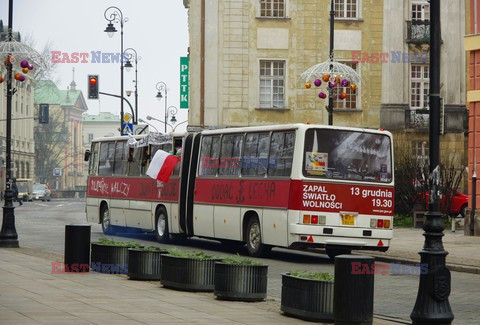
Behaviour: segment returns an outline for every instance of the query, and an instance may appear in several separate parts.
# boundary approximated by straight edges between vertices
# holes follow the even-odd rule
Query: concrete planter
[[[166,254],[166,251],[163,250],[155,251],[144,250],[140,248],[128,248],[128,275],[129,279],[136,280],[161,280],[161,270],[162,254]]]
[[[287,315],[306,320],[313,321],[333,322],[334,318],[333,310],[334,294],[334,281],[329,281],[315,280],[291,276],[290,273],[282,273],[282,280],[281,310]]]
[[[96,243],[91,243],[91,271],[94,272],[112,274],[127,274],[128,268],[128,247],[120,246],[107,245]]]
[[[214,288],[214,294],[218,299],[227,300],[250,301],[261,301],[265,299],[267,294],[267,281],[268,265],[245,265],[237,264],[215,263]]]
[[[164,287],[186,291],[214,291],[214,270],[215,262],[220,261],[220,259],[214,258],[194,258],[180,257],[168,255],[162,255],[161,278],[161,282]]]

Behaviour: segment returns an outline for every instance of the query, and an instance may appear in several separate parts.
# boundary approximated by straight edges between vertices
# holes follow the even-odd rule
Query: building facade
[[[27,73],[23,82],[12,80],[12,87],[17,90],[12,96],[11,147],[12,178],[34,178],[34,172],[35,157],[34,136],[34,82],[32,73]],[[6,95],[7,83],[5,79],[0,85],[0,185],[1,194],[5,188],[6,176],[6,122],[7,100]],[[0,40],[4,41],[7,34],[7,28],[0,19]],[[5,77],[6,70],[2,60],[0,68],[0,76]],[[18,64],[14,64],[13,75],[20,73],[21,68]],[[15,32],[13,35],[16,40],[20,42],[20,34]]]
[[[35,134],[36,144],[35,148],[36,160],[35,175],[38,182],[51,184],[52,189],[63,190],[77,190],[85,187],[84,179],[82,115],[88,109],[81,90],[77,90],[73,81],[68,90],[61,90],[51,81],[37,81],[35,88],[35,109],[37,113],[40,105],[49,105],[49,119],[48,124],[35,124]]]
[[[469,202],[469,210],[473,209],[473,203],[475,203],[475,210],[473,215],[474,235],[480,237],[480,188],[478,180],[475,187],[476,191],[475,196],[473,193],[473,187],[472,178],[474,174],[479,178],[480,166],[480,72],[480,0],[470,0],[469,8],[470,10],[468,29],[465,38],[465,51],[467,51],[468,69],[468,83],[467,100],[469,107],[468,165],[468,191],[470,199]],[[465,221],[465,235],[472,235],[470,228],[472,218],[468,211]]]

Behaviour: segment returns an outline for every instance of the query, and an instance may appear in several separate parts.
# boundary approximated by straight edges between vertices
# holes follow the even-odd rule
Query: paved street
[[[19,235],[20,246],[32,248],[31,255],[40,250],[53,260],[63,260],[64,238],[65,225],[73,223],[85,223],[84,200],[53,200],[49,202],[29,202],[20,207],[15,209],[17,231]],[[415,303],[419,279],[419,275],[388,275],[377,275],[375,279],[375,305],[374,310],[377,315],[386,315],[409,321],[409,315]],[[274,249],[270,257],[264,260],[269,266],[268,296],[279,301],[281,290],[281,273],[293,270],[311,270],[329,272],[333,272],[333,264],[325,255],[312,253],[296,252],[283,249]],[[452,272],[452,292],[450,296],[450,303],[455,316],[455,324],[475,324],[480,316],[478,301],[480,297],[480,274]],[[177,245],[189,250],[204,250],[216,255],[224,256],[235,253],[216,242],[201,240],[189,240]],[[148,245],[160,246],[154,239],[153,235],[129,234],[128,237],[117,237],[117,239],[132,240],[132,238]],[[98,239],[102,234],[100,225],[92,225],[92,241]],[[168,248],[173,245],[161,245]],[[420,234],[417,230],[412,234]],[[422,249],[420,244],[418,250]]]

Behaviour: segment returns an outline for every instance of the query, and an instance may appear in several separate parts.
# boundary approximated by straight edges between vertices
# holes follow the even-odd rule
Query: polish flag
[[[180,158],[161,150],[158,150],[151,161],[146,174],[151,177],[164,183],[167,183],[169,178],[173,171],[176,165],[180,160]]]

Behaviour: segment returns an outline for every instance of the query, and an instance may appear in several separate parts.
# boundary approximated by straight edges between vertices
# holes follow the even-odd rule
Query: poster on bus
[[[316,175],[321,176],[325,175],[328,169],[328,153],[316,152],[306,152],[306,156],[305,163],[306,163],[305,170],[308,176],[309,175]]]

